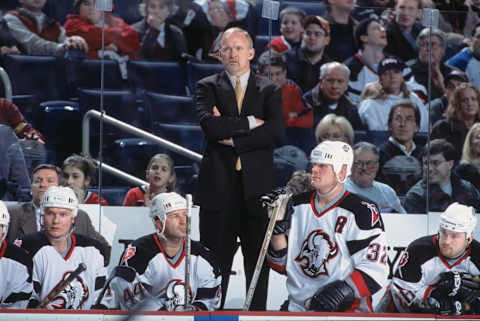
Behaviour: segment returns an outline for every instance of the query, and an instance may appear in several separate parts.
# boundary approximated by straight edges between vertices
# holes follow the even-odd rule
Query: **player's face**
[[[448,161],[444,158],[443,154],[439,153],[439,154],[430,155],[429,170],[429,184],[436,184],[440,186],[447,184],[450,180],[451,170],[453,166],[453,160]],[[424,156],[423,161],[424,172],[427,168],[427,160]]]
[[[44,224],[43,228],[48,238],[56,239],[64,237],[70,233],[74,220],[71,209],[59,208],[52,207],[44,208],[43,216]]]
[[[414,0],[399,0],[395,8],[395,17],[397,23],[401,28],[406,29],[411,28],[420,14],[420,10],[418,6],[418,2]]]
[[[330,39],[325,32],[319,25],[315,23],[311,23],[305,28],[305,32],[303,34],[303,47],[312,53],[318,53],[322,52],[329,43]]]
[[[312,166],[312,174],[311,181],[312,185],[319,193],[324,194],[329,192],[336,186],[338,181],[336,176],[333,170],[333,166],[330,164],[318,164],[314,163]]]
[[[36,12],[41,12],[41,11],[45,5],[45,4],[47,0],[20,0],[20,5],[21,3],[23,7],[31,11]]]
[[[166,214],[165,231],[164,233],[167,239],[175,239],[184,238],[186,234],[186,210],[177,210]]]
[[[31,189],[32,199],[34,203],[38,206],[43,195],[48,188],[52,186],[58,186],[59,184],[58,176],[56,171],[52,169],[41,169],[33,174],[32,178]]]
[[[147,16],[151,16],[159,20],[163,23],[167,18],[170,12],[169,8],[165,0],[149,0],[146,9]]]
[[[348,78],[347,71],[341,67],[336,67],[329,70],[321,77],[319,81],[321,90],[326,97],[334,101],[339,100],[341,96],[345,93],[348,88],[349,79]]]
[[[396,108],[392,115],[392,119],[389,125],[389,130],[391,131],[392,135],[399,143],[404,144],[411,142],[419,128],[416,122],[416,118],[414,110],[412,108],[400,106]]]
[[[402,71],[397,69],[389,69],[379,76],[380,82],[384,90],[387,94],[392,94],[397,95],[400,93],[401,85],[403,81],[403,78]]]
[[[283,18],[280,25],[280,33],[289,41],[296,43],[302,39],[302,35],[304,30],[301,22],[300,17],[294,14],[286,14]]]
[[[254,56],[254,49],[250,47],[249,41],[247,37],[243,33],[237,32],[230,32],[223,36],[222,42],[221,55],[221,59],[225,69],[230,75],[235,76],[240,76],[245,73],[250,69],[250,62]]]
[[[472,153],[475,158],[479,158],[480,156],[480,130],[476,130],[474,131],[473,131],[470,137],[470,148]]]
[[[371,45],[375,45],[379,47],[384,48],[387,44],[387,38],[386,31],[383,25],[381,24],[377,21],[373,21],[368,25],[367,30],[367,34],[363,36],[362,37],[362,41],[367,44]]]
[[[363,150],[359,149],[354,152],[354,162],[352,167],[351,178],[354,182],[354,183],[363,188],[367,188],[372,186],[372,183],[375,178],[377,174],[379,165],[378,164],[377,158],[374,152],[370,150]]]
[[[87,189],[90,184],[90,178],[85,176],[83,172],[79,168],[72,166],[66,166],[63,170],[63,176],[65,181],[65,185],[73,189],[77,195],[83,195],[85,190]]]
[[[95,24],[99,22],[101,17],[101,12],[95,9],[95,0],[83,0],[79,7],[79,16],[90,21],[91,23]]]
[[[461,114],[464,119],[470,119],[474,118],[478,115],[479,111],[479,105],[478,98],[477,94],[475,90],[471,88],[466,88],[461,92],[460,97],[460,108]]]
[[[172,182],[173,178],[172,174],[171,169],[168,163],[165,159],[157,159],[152,162],[150,168],[146,172],[146,176],[147,180],[151,185],[157,189],[165,189],[168,184]]]
[[[431,45],[432,51],[431,50],[432,63],[440,63],[442,60],[445,53],[445,48],[442,39],[435,35],[432,35]],[[420,62],[427,63],[429,59],[429,41],[428,37],[425,37],[419,41],[419,51],[418,55]]]
[[[458,257],[463,254],[463,253],[469,245],[471,241],[471,235],[468,239],[465,232],[457,232],[442,228],[440,228],[439,235],[439,246],[440,252],[444,257],[453,259]]]

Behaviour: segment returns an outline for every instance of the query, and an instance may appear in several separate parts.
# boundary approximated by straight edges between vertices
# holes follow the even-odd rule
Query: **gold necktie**
[[[237,106],[239,114],[240,114],[242,108],[243,98],[243,89],[239,77],[236,78],[235,88],[235,92],[237,104]]]
[[[239,114],[240,114],[242,108],[243,98],[243,89],[241,85],[240,79],[238,76],[236,79],[235,88],[235,92],[237,104],[237,106]],[[240,157],[237,157],[237,159],[235,167],[237,171],[240,171],[242,168]]]

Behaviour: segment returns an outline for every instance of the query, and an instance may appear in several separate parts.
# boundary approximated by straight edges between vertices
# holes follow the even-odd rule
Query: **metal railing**
[[[10,79],[7,73],[4,69],[5,68],[0,67],[0,78],[3,84],[5,97],[7,100],[11,102],[12,100],[12,88]]]
[[[158,144],[163,147],[173,152],[178,153],[196,162],[200,162],[202,159],[202,155],[145,131],[137,128],[127,123],[121,121],[115,118],[102,113],[96,110],[90,110],[83,116],[82,129],[82,153],[90,157],[90,119],[95,118],[121,129],[122,130],[139,137]],[[147,182],[134,176],[124,172],[112,166],[98,160],[92,158],[95,163],[99,165],[99,169],[135,185],[147,185]]]

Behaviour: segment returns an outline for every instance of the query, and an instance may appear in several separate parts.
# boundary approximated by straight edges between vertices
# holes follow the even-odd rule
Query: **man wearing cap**
[[[480,284],[472,278],[480,276],[480,243],[474,239],[472,234],[475,229],[477,219],[474,208],[454,202],[440,216],[440,226],[437,234],[422,237],[412,242],[403,253],[393,277],[391,288],[392,297],[397,310],[404,313],[413,312],[421,312],[452,315],[465,314],[480,314]]]
[[[25,250],[21,249],[5,240],[10,219],[8,211],[3,201],[0,201],[0,268],[2,280],[0,284],[0,309],[8,308],[19,309],[25,309],[33,292],[32,273],[32,259]]]
[[[307,16],[304,21],[304,32],[301,46],[290,50],[286,52],[287,62],[287,77],[297,83],[304,92],[310,90],[317,84],[319,76],[320,66],[332,60],[324,53],[326,47],[330,41],[330,28],[327,20],[319,16]]]
[[[388,274],[387,259],[387,246],[382,218],[375,204],[346,190],[344,184],[351,171],[354,156],[350,145],[337,141],[324,141],[312,150],[310,157],[313,166],[311,182],[314,190],[293,196],[289,199],[284,212],[276,223],[267,257],[271,267],[275,270],[287,276],[288,301],[282,306],[285,310],[298,312],[313,311],[344,312],[342,311],[372,312],[371,295],[385,289]]]
[[[362,101],[359,107],[359,113],[360,117],[369,130],[375,130],[384,131],[388,130],[388,116],[392,105],[399,100],[408,99],[415,103],[419,109],[421,115],[420,124],[420,131],[425,132],[428,130],[428,114],[425,106],[416,94],[409,89],[403,78],[403,71],[405,67],[404,63],[395,57],[386,57],[380,61],[378,68],[379,81],[369,84],[362,93]]]
[[[103,245],[98,241],[83,235],[72,233],[74,223],[78,209],[78,200],[73,190],[68,187],[52,186],[47,189],[42,198],[40,207],[42,231],[26,235],[15,241],[16,245],[21,247],[27,251],[33,260],[33,274],[34,291],[29,306],[33,308],[60,309],[90,309],[94,303],[105,283],[107,272],[105,264],[105,253]],[[45,298],[52,293],[53,289],[79,267],[83,263],[87,268],[65,286],[66,287],[45,303]]]
[[[345,61],[345,65],[347,65],[351,71],[348,92],[348,96],[357,103],[360,101],[360,95],[363,89],[367,84],[378,80],[377,68],[379,63],[384,56],[383,51],[387,44],[386,32],[382,22],[377,16],[375,16],[363,20],[356,26],[354,35],[356,44],[359,49],[359,51]]]
[[[161,193],[153,198],[150,208],[150,213],[156,232],[139,238],[131,243],[125,250],[121,260],[121,265],[130,266],[136,270],[136,278],[130,283],[119,279],[111,283],[114,295],[107,304],[112,309],[116,303],[123,310],[128,310],[134,307],[144,310],[157,310],[180,311],[185,309],[184,295],[185,291],[186,239],[186,215],[187,207],[186,200],[178,193]],[[221,299],[221,274],[215,258],[212,252],[197,241],[191,241],[190,271],[191,271],[189,292],[191,300],[188,304],[188,309],[195,310],[214,310],[219,308]]]

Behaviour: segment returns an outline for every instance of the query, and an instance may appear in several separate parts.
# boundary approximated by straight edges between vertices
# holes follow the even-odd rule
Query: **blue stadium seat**
[[[11,80],[13,95],[29,95],[31,99],[38,102],[52,100],[64,99],[66,94],[66,88],[65,73],[63,64],[58,62],[56,57],[52,56],[43,56],[13,55],[8,54],[3,57],[3,65]]]
[[[5,11],[14,9],[18,7],[19,5],[19,1],[17,0],[2,0],[0,3],[0,10],[3,10],[5,13]]]
[[[136,22],[142,19],[139,10],[139,5],[143,0],[113,0],[114,7],[113,12],[114,14],[119,16],[124,19],[126,23],[131,24]]]
[[[80,59],[75,58],[71,60],[66,60],[69,86],[73,92],[78,88],[83,88],[94,89],[101,88],[101,69],[102,59],[92,59],[88,58]],[[104,59],[104,88],[111,90],[119,90],[125,88],[125,83],[121,76],[119,66],[117,61],[109,59]]]
[[[296,8],[303,9],[306,13],[308,15],[326,16],[325,15],[326,11],[326,7],[324,2],[316,1],[303,1],[290,0],[286,1],[281,1],[280,6],[280,11],[285,8],[291,6],[298,7]]]
[[[82,120],[79,108],[78,103],[70,101],[48,101],[40,103],[40,111],[35,123],[36,128],[43,134],[46,140],[47,158],[47,162],[60,164],[65,158],[74,153],[79,153],[81,150],[81,122]]]
[[[218,72],[224,70],[223,65],[221,64],[214,64],[196,63],[188,62],[186,66],[187,80],[189,90],[191,95],[195,95],[195,88],[197,81],[203,78]]]
[[[386,142],[391,134],[390,131],[376,131],[371,130],[367,131],[367,136],[365,140],[377,146],[379,146]]]
[[[184,96],[177,96],[153,93],[154,92],[146,92],[144,96],[144,102],[146,111],[150,113],[154,126],[157,123],[198,123],[197,117],[195,111],[195,105],[192,97]]]
[[[204,142],[205,138],[202,130],[199,125],[181,124],[176,124],[156,123],[153,129],[154,134],[198,153],[203,153]],[[174,160],[176,165],[191,165],[193,161],[185,157],[178,154],[171,154],[171,155]]]
[[[103,186],[102,189],[102,196],[107,202],[109,206],[122,206],[123,202],[124,199],[126,194],[130,188],[129,186]],[[92,187],[88,189],[90,191],[98,194],[98,187]]]
[[[255,51],[255,60],[257,60],[260,55],[264,52],[266,47],[270,40],[270,37],[267,35],[257,35],[255,39],[255,46],[254,44]],[[272,39],[274,38],[276,37],[272,37]]]
[[[73,13],[73,2],[75,1],[69,0],[47,0],[47,1],[43,9],[47,16],[54,19],[60,22],[62,26],[65,23],[67,15]]]
[[[184,71],[179,62],[154,62],[135,60],[130,60],[127,64],[128,77],[130,86],[133,91],[136,92],[138,97],[142,97],[144,91],[149,91],[173,95],[184,95],[186,92],[186,83]]]

